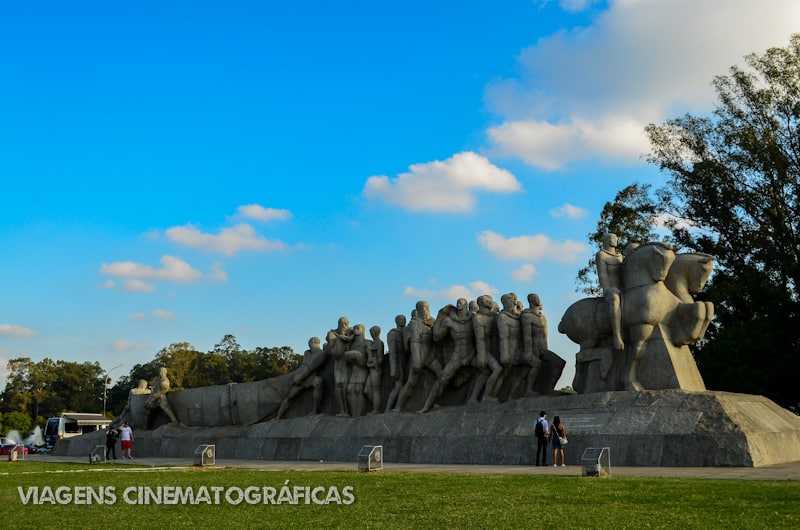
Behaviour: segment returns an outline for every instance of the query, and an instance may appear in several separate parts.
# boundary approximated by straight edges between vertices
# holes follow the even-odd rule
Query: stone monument
[[[534,464],[533,425],[540,409],[559,416],[571,435],[565,454],[567,464],[578,464],[584,447],[611,447],[612,465],[662,466],[759,466],[800,460],[800,418],[763,397],[707,391],[688,348],[703,336],[714,313],[712,304],[693,300],[710,276],[714,257],[703,254],[678,254],[666,243],[647,243],[621,255],[616,250],[616,237],[607,236],[597,261],[604,296],[580,300],[567,309],[558,328],[579,345],[573,394],[554,390],[567,361],[548,349],[547,324],[538,295],[530,293],[526,310],[513,292],[502,295],[502,312],[489,294],[443,306],[434,319],[427,301],[418,301],[409,324],[399,314],[384,346],[378,326],[372,326],[367,340],[364,325],[351,326],[343,316],[322,345],[313,337],[297,371],[267,380],[170,392],[166,371],[162,369],[150,394],[130,394],[129,415],[141,427],[137,432],[137,453],[142,456],[188,457],[199,444],[216,444],[218,458],[352,461],[362,445],[382,445],[387,462],[458,464]],[[83,455],[103,442],[101,433],[60,440],[54,454]]]

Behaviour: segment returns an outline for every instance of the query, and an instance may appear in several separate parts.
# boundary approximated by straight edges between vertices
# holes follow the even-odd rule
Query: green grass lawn
[[[0,520],[5,528],[107,528],[294,528],[529,528],[559,530],[587,528],[800,528],[800,481],[762,481],[616,477],[594,478],[575,476],[372,472],[308,472],[202,468],[157,470],[124,466],[29,462],[0,462]],[[140,504],[135,489],[128,496],[133,505],[123,499],[126,488],[190,487],[195,494],[221,487],[220,503],[180,504]],[[67,493],[114,488],[116,503],[88,504],[65,503],[23,504],[18,487],[26,494],[36,487],[41,494],[48,485],[51,491],[64,486]],[[225,500],[225,492],[236,502],[240,491],[253,486],[250,499],[262,499],[266,487],[272,501],[281,500],[281,487],[317,489],[316,500],[324,500],[333,489],[342,496],[342,503],[318,504],[300,497],[299,503],[231,504]],[[354,502],[346,505],[345,487],[351,487]]]

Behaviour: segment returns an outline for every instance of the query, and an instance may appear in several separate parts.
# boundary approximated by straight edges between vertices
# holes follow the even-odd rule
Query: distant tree
[[[175,343],[159,351],[156,357],[156,361],[167,368],[172,389],[178,390],[186,387],[185,378],[196,362],[197,357],[200,353],[188,342]]]
[[[6,434],[13,430],[17,431],[23,438],[28,433],[32,425],[31,417],[26,413],[17,411],[14,411],[3,414],[3,425]]]
[[[618,245],[621,251],[630,243],[637,243],[641,244],[655,240],[656,236],[654,231],[658,211],[656,199],[650,196],[650,184],[634,183],[619,191],[612,202],[606,202],[601,212],[596,230],[588,235],[588,240],[599,249],[602,244],[603,235],[607,233],[615,233],[618,238]],[[576,282],[581,291],[588,295],[595,296],[599,295],[601,291],[596,274],[596,265],[593,253],[588,264],[578,271]]]
[[[34,362],[28,357],[13,358],[7,362],[6,369],[8,373],[6,380],[6,385],[0,402],[3,412],[23,412],[28,413],[33,402],[31,391],[30,378],[31,371],[34,369]]]
[[[800,367],[800,251],[800,34],[795,34],[786,48],[772,48],[763,53],[746,56],[747,69],[732,66],[728,75],[713,79],[719,102],[710,117],[685,116],[646,128],[653,150],[650,161],[671,175],[670,183],[659,192],[663,209],[674,215],[671,225],[674,240],[684,248],[716,255],[716,270],[703,297],[715,303],[716,317],[696,351],[697,363],[709,388],[764,394],[786,407],[800,401],[800,388],[795,381]]]

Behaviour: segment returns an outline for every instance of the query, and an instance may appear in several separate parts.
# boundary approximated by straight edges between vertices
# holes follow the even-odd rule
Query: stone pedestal
[[[558,414],[566,428],[570,442],[565,451],[567,464],[578,465],[585,447],[611,447],[611,466],[739,466],[754,467],[800,461],[800,418],[764,397],[720,392],[690,392],[679,390],[631,392],[607,392],[578,395],[566,394],[516,399],[500,404],[480,404],[436,409],[427,414],[396,413],[350,418],[319,415],[269,421],[244,426],[184,428],[166,425],[152,431],[136,430],[133,450],[134,456],[191,458],[198,444],[215,444],[218,459],[315,460],[354,462],[362,445],[383,445],[384,461],[441,464],[490,464],[533,465],[535,452],[533,425],[540,409],[546,410],[550,419]],[[54,454],[87,455],[93,446],[104,442],[103,432],[58,441]]]

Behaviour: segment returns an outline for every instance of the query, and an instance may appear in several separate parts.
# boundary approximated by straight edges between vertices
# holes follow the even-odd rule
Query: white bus
[[[106,428],[110,421],[103,415],[96,413],[79,413],[65,412],[59,417],[49,418],[45,428],[44,439],[46,446],[52,448],[58,440],[104,429]]]

